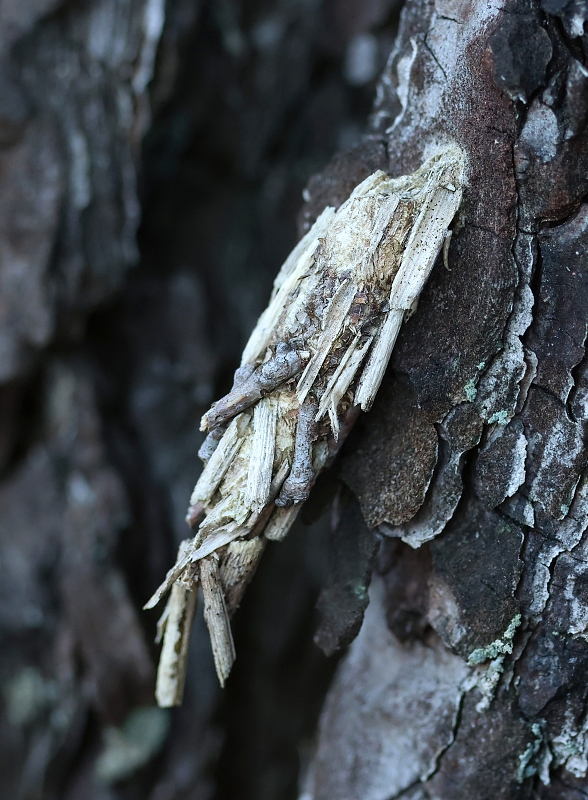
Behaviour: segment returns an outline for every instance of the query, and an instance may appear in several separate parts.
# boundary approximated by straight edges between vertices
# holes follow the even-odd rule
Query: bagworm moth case
[[[465,159],[459,147],[451,145],[439,150],[411,175],[392,179],[380,170],[362,181],[338,210],[328,206],[287,258],[275,281],[273,293],[246,346],[231,391],[203,415],[202,428],[208,435],[199,453],[206,465],[192,493],[187,519],[196,535],[180,545],[177,562],[145,608],[152,608],[170,588],[170,596],[157,630],[163,639],[156,694],[160,706],[178,705],[182,698],[189,635],[200,584],[218,677],[223,685],[236,658],[229,621],[258,562],[267,540],[283,540],[319,474],[335,453],[358,412],[372,407],[404,318],[414,306],[436,260],[461,201]]]

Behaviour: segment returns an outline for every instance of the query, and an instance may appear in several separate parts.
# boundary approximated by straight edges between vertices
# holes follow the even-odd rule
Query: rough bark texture
[[[0,798],[86,800],[246,799],[367,800],[574,799],[588,795],[588,593],[586,576],[588,372],[585,351],[588,316],[588,59],[584,0],[407,0],[403,7],[388,0],[209,0],[198,5],[191,0],[7,0],[0,8],[0,631]],[[184,707],[170,715],[153,707],[155,617],[137,611],[163,577],[187,531],[183,514],[198,471],[199,418],[212,399],[226,392],[244,342],[266,300],[276,269],[300,234],[327,204],[338,205],[358,182],[379,167],[394,176],[416,170],[431,147],[455,139],[469,156],[468,183],[444,268],[441,258],[400,340],[373,410],[359,421],[332,471],[319,479],[297,526],[283,544],[269,545],[234,623],[238,659],[224,693],[218,690],[201,612],[195,623]],[[333,654],[359,633],[342,660],[324,657],[311,640]]]
[[[586,371],[588,216],[584,202],[588,148],[585,4],[502,2],[486,4],[440,0],[405,4],[398,39],[380,84],[371,132],[355,157],[370,159],[377,142],[384,154],[380,167],[398,175],[420,163],[427,148],[448,137],[458,140],[470,156],[469,184],[449,250],[449,271],[439,262],[414,316],[403,330],[377,403],[344,456],[341,475],[358,499],[368,524],[386,537],[365,625],[339,669],[322,714],[318,747],[304,795],[315,800],[416,798],[566,798],[586,796],[588,757],[586,733],[586,601],[583,585],[588,508],[586,504]],[[328,172],[314,181],[307,219],[335,192]]]

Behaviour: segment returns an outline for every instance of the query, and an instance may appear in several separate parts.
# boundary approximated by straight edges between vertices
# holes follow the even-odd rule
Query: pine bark
[[[328,694],[320,725],[319,745],[308,782],[308,798],[344,798],[570,798],[586,795],[585,705],[586,601],[583,584],[586,539],[586,302],[587,208],[583,202],[587,184],[586,78],[583,71],[585,6],[510,2],[487,6],[439,1],[405,4],[395,48],[381,81],[366,150],[382,145],[384,169],[395,175],[413,168],[427,149],[446,137],[457,140],[470,156],[469,183],[449,249],[448,270],[439,262],[414,315],[404,330],[376,404],[343,460],[341,477],[355,493],[368,526],[383,533],[368,615]],[[308,214],[332,194],[324,177],[315,182]]]
[[[426,800],[575,800],[588,795],[588,596],[585,575],[588,517],[588,370],[585,349],[588,319],[588,6],[581,0],[445,0],[290,2],[152,0],[20,1],[0,8],[0,564],[1,798],[80,800],[183,799]],[[186,536],[185,509],[198,471],[199,417],[223,393],[282,259],[327,204],[339,205],[357,183],[378,168],[395,177],[414,171],[437,145],[455,140],[468,155],[468,182],[445,260],[440,256],[413,316],[404,326],[374,408],[360,419],[331,472],[319,479],[295,529],[284,543],[270,543],[234,621],[238,659],[224,691],[218,688],[201,608],[196,615],[183,707],[172,715],[153,707],[156,617],[140,612]]]

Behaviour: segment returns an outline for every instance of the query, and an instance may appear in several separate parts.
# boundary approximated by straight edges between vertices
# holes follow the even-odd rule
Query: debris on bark
[[[334,442],[339,443],[341,420],[352,408],[371,409],[404,318],[417,301],[460,204],[467,166],[458,147],[447,145],[431,155],[414,174],[392,180],[379,171],[364,180],[337,211],[327,207],[285,263],[276,280],[273,295],[250,338],[233,389],[203,416],[202,427],[206,432],[228,424],[193,491],[190,509],[201,502],[205,513],[193,540],[182,547],[175,566],[145,608],[152,608],[177,581],[190,582],[194,564],[199,564],[205,616],[210,632],[219,682],[224,685],[235,657],[220,573],[228,544],[263,535],[266,523],[274,540],[283,538],[295,513],[281,510],[299,507],[307,498]],[[280,518],[279,534],[272,523],[272,505]],[[158,683],[158,697],[167,693]],[[249,569],[244,569],[243,582],[249,579]],[[160,680],[168,673],[160,669]]]

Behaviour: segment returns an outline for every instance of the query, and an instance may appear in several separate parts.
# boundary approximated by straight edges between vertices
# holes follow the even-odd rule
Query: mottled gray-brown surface
[[[586,574],[588,389],[585,350],[588,316],[588,58],[586,0],[203,0],[3,0],[0,17],[0,800],[394,800],[577,800],[588,795],[588,594]],[[187,531],[183,516],[198,471],[199,418],[211,401],[227,391],[245,339],[266,301],[274,274],[297,238],[326,204],[339,205],[358,182],[379,167],[395,176],[415,170],[432,148],[455,139],[469,155],[468,184],[450,242],[402,333],[373,411],[360,419],[330,473],[320,477],[295,529],[284,543],[270,545],[234,621],[238,661],[223,693],[217,686],[202,616],[195,621],[184,707],[169,714],[153,707],[155,618],[139,609],[162,579]]]
[[[368,618],[330,689],[320,725],[318,750],[306,787],[312,800],[357,800],[582,797],[587,793],[586,683],[588,610],[584,582],[587,515],[586,369],[588,218],[584,202],[588,153],[585,3],[509,2],[486,4],[438,0],[405,4],[396,45],[381,81],[365,152],[370,159],[377,141],[383,153],[381,167],[396,175],[414,167],[430,147],[450,136],[470,154],[469,182],[450,243],[447,269],[439,262],[415,313],[403,330],[377,402],[344,453],[341,476],[357,496],[367,523],[384,534]],[[369,631],[384,617],[395,639],[375,645]],[[318,206],[332,191],[327,180],[315,179]],[[441,724],[445,712],[452,724]]]

